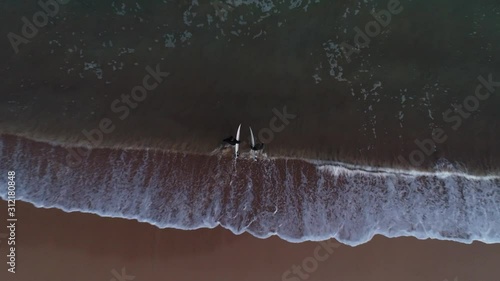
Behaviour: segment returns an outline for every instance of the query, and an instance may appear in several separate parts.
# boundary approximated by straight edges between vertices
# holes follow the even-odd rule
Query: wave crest
[[[262,239],[274,235],[291,242],[334,238],[343,243],[353,246],[365,243],[378,233],[388,237],[411,236],[421,239],[430,238],[468,243],[476,240],[486,243],[500,243],[500,176],[477,176],[454,172],[422,172],[351,166],[341,163],[321,164],[295,159],[264,159],[257,161],[243,158],[235,161],[230,157],[218,155],[197,155],[145,150],[93,149],[79,168],[71,168],[61,165],[66,156],[64,147],[11,136],[2,136],[0,142],[2,174],[9,170],[16,171],[16,198],[44,208],[58,208],[68,212],[76,211],[96,214],[100,216],[133,219],[163,228],[192,229],[222,226],[236,233],[248,232]],[[7,185],[3,180],[0,196],[7,199]]]

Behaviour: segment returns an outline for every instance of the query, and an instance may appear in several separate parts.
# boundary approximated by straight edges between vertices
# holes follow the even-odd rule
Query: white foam
[[[80,170],[54,164],[51,158],[59,148],[52,147],[43,152],[44,158],[35,158],[23,153],[23,143],[8,147],[2,139],[0,143],[0,159],[8,159],[1,163],[0,171],[3,175],[13,166],[16,171],[17,199],[31,203],[40,208],[57,208],[67,212],[93,213],[105,217],[133,219],[163,228],[189,229],[224,227],[236,233],[248,232],[261,239],[275,234],[289,242],[315,241],[334,238],[343,243],[354,246],[365,243],[378,233],[388,237],[412,236],[421,239],[450,240],[465,243],[480,241],[487,243],[500,243],[500,177],[496,175],[481,176],[449,171],[426,172],[359,166],[337,163],[315,162],[316,170],[304,170],[304,163],[294,160],[280,160],[268,158],[257,161],[243,158],[236,161],[227,161],[227,157],[205,157],[203,161],[215,161],[195,169],[190,155],[178,154],[158,158],[160,151],[146,150],[141,153],[129,150],[113,150],[107,159],[94,162],[85,158]],[[7,199],[6,180],[0,183],[0,198]]]

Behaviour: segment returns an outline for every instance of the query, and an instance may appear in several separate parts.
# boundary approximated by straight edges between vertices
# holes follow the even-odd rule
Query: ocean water
[[[97,129],[104,118],[110,119],[115,128],[95,146],[140,147],[209,154],[227,135],[233,134],[239,123],[244,123],[243,139],[247,139],[249,125],[261,139],[262,132],[275,126],[279,128],[266,146],[266,152],[272,157],[292,157],[394,167],[405,165],[399,156],[408,161],[411,153],[422,151],[417,143],[432,140],[434,129],[442,129],[447,139],[442,143],[433,142],[425,149],[434,149],[415,169],[432,169],[440,158],[466,166],[469,171],[486,174],[500,169],[500,129],[499,94],[500,35],[499,6],[495,1],[442,1],[438,2],[401,0],[394,13],[388,13],[389,0],[368,0],[364,1],[272,0],[155,1],[151,2],[76,0],[60,6],[58,12],[26,42],[13,45],[6,36],[0,42],[0,77],[6,77],[0,85],[0,132],[52,140],[73,145],[89,141],[85,133]],[[2,1],[0,12],[0,33],[23,36],[24,18],[32,22],[34,14],[43,9],[35,2]],[[150,74],[148,67],[168,73],[155,87],[134,99],[131,92]],[[375,33],[377,20],[374,14],[390,14],[390,20]],[[277,118],[277,111],[294,115],[286,124]],[[496,82],[486,90],[479,77]],[[482,85],[480,101],[474,97],[476,88]],[[368,36],[369,44],[361,44],[362,36]],[[343,50],[352,50],[348,57]]]
[[[11,169],[16,171],[16,195],[18,200],[29,202],[40,208],[56,208],[69,212],[84,212],[106,217],[133,219],[163,228],[174,228],[187,230],[222,226],[237,234],[247,232],[257,237],[264,238],[274,235],[291,242],[298,242],[334,238],[345,244],[353,246],[365,243],[378,234],[390,237],[410,236],[422,239],[428,238],[469,243],[476,241],[491,243],[500,243],[500,176],[476,176],[457,171],[422,172],[353,166],[340,163],[314,163],[306,160],[270,158],[263,155],[256,162],[244,153],[240,159],[234,160],[230,154],[219,153],[212,155],[181,154],[155,150],[113,149],[92,149],[79,167],[69,167],[62,164],[68,152],[64,147],[13,136],[3,135],[0,140],[0,173],[5,174]],[[5,180],[1,184],[0,197],[7,199]]]

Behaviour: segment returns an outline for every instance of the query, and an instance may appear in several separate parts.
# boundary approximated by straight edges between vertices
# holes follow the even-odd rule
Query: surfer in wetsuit
[[[223,143],[226,143],[234,147],[235,149],[235,157],[237,158],[239,155],[240,136],[241,123],[238,127],[236,134],[236,138],[232,136],[226,137],[228,138],[223,139]]]
[[[229,144],[233,146],[240,143],[241,142],[237,140],[232,136],[229,137],[224,139],[223,142]]]
[[[251,149],[252,155],[255,161],[256,159],[257,161],[257,157],[256,152],[263,149],[264,145],[263,143],[257,143],[255,142],[255,138],[253,134],[251,127],[249,127],[250,132],[251,136]]]
[[[258,143],[253,146],[251,146],[251,149],[255,151],[262,150],[264,146],[264,144],[262,143]]]

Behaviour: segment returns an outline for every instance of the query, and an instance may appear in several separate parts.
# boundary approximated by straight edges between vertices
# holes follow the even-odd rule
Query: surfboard
[[[255,145],[255,140],[252,129],[250,128],[252,127],[249,127],[251,136],[251,146],[254,147]]]
[[[237,130],[236,136],[236,140],[239,142],[240,140],[240,134],[241,124],[240,124]],[[237,143],[235,145],[235,157],[238,157],[239,145],[239,143]]]
[[[253,133],[253,132],[250,126],[249,127],[249,128],[251,136],[251,148],[252,148],[250,152],[251,152],[251,155],[255,161],[257,158],[256,159],[257,155],[256,157],[256,151],[253,150],[253,149],[255,146],[255,139]]]

